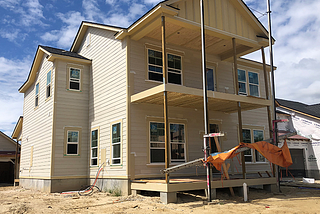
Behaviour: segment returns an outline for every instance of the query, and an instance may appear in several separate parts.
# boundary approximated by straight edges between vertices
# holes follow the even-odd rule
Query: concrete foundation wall
[[[104,178],[102,179],[98,179],[96,185],[96,186],[100,188],[100,190],[104,192],[119,193],[124,196],[130,195],[131,194],[130,185],[130,181],[125,179],[114,179]],[[90,179],[90,183],[91,185],[94,181],[94,179]]]
[[[319,178],[320,180],[320,170],[308,170],[307,169],[306,174],[308,178],[313,178],[318,180]]]
[[[72,191],[81,190],[85,189],[88,185],[88,180],[87,178],[67,179],[57,179],[53,180],[47,179],[30,179],[22,178],[19,185],[25,188],[30,189],[38,190],[44,192],[55,192]]]

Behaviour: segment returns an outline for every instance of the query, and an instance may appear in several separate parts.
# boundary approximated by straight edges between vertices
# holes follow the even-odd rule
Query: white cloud
[[[78,29],[81,23],[85,18],[86,17],[82,16],[80,12],[79,12],[72,11],[65,14],[59,13],[58,12],[57,17],[63,22],[63,26],[59,29],[61,30],[53,30],[49,32],[44,33],[40,38],[46,42],[56,42],[58,47],[60,48],[64,48],[66,49],[70,47]]]
[[[2,112],[0,119],[0,130],[7,134],[9,136],[11,136],[11,132],[13,129],[17,120],[22,113],[23,107],[23,94],[18,93],[18,88],[22,85],[28,74],[30,67],[30,63],[31,59],[27,58],[23,60],[11,60],[0,56],[0,112]]]
[[[160,2],[159,0],[144,0],[144,3],[147,4],[153,4],[154,5]]]

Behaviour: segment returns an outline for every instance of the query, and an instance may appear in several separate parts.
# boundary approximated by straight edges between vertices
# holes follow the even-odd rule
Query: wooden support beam
[[[233,49],[234,67],[234,86],[235,94],[237,95],[239,94],[238,75],[237,58],[237,54],[236,41],[234,37],[232,40],[233,45]],[[239,138],[240,142],[243,142],[242,127],[242,122],[241,107],[241,103],[239,102],[237,103],[238,119],[238,126]],[[241,156],[242,168],[243,178],[246,179],[246,172],[245,163],[244,152],[241,152]]]
[[[169,168],[169,141],[169,129],[168,114],[168,110],[167,93],[166,88],[164,88],[164,115],[165,135],[165,167],[166,169]],[[167,82],[168,84],[167,69],[167,64],[166,47],[165,28],[165,16],[162,16],[161,19],[162,40],[162,48],[163,68],[162,67],[163,74],[163,81],[164,87],[166,87]],[[169,175],[167,172],[165,176],[166,180],[166,183],[169,183]]]

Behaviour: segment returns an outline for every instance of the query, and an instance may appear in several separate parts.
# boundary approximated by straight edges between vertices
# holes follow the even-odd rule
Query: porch
[[[207,182],[205,174],[200,176],[188,177],[182,177],[170,178],[169,184],[168,182],[167,184],[165,178],[141,179],[136,179],[131,181],[131,190],[134,195],[139,193],[142,191],[149,191],[160,192],[160,197],[162,202],[166,204],[169,203],[173,203],[177,201],[177,192],[180,192],[196,190],[207,190]],[[243,196],[242,191],[243,184],[246,183],[248,187],[253,186],[262,186],[264,190],[270,191],[274,190],[277,182],[276,177],[269,177],[271,172],[259,172],[247,174],[247,179],[243,179],[241,174],[230,175],[230,180],[222,180],[220,174],[213,174],[211,182],[211,194],[212,198],[216,198],[216,190],[223,188],[235,188],[237,191],[239,196]]]

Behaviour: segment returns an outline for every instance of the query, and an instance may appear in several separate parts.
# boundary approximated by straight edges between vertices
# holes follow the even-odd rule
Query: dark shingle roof
[[[320,118],[320,104],[308,105],[303,103],[292,101],[280,99],[276,99],[280,106],[283,106],[300,112],[313,116]]]
[[[66,56],[82,59],[86,60],[90,60],[76,53],[68,51],[62,49],[52,48],[54,47],[42,46],[40,44],[40,47],[53,54],[56,54]]]

